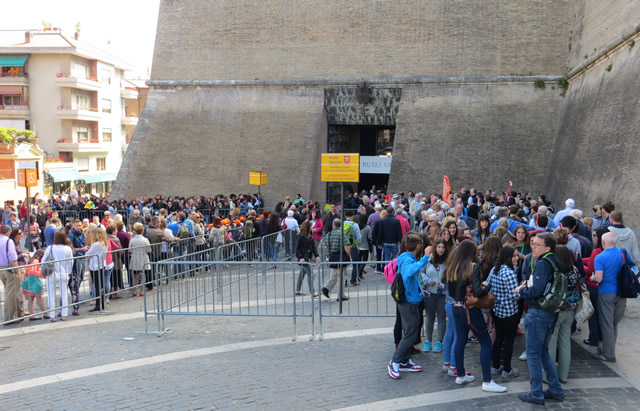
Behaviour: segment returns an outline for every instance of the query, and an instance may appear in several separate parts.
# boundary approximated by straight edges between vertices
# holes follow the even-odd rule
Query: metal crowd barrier
[[[197,245],[194,238],[183,240],[170,244],[163,250],[161,245],[151,245],[150,262],[144,271],[144,295],[141,308],[145,315],[145,332],[161,335],[167,330],[165,322],[166,316],[196,315],[287,317],[293,320],[293,339],[297,334],[297,317],[311,317],[312,334],[311,339],[315,337],[315,315],[318,315],[320,340],[323,335],[322,325],[324,317],[395,317],[395,304],[390,296],[388,284],[381,273],[375,271],[376,264],[387,264],[379,261],[328,262],[325,255],[319,264],[303,263],[296,261],[270,260],[265,252],[270,237],[260,239],[253,239],[211,248],[207,245]],[[123,269],[123,288],[116,291],[104,289],[93,295],[88,281],[84,281],[79,293],[81,304],[97,300],[101,294],[108,296],[133,290],[133,285]],[[337,277],[328,300],[322,293],[323,287],[327,286],[332,275]],[[115,258],[124,258],[138,249],[130,248],[113,252]],[[157,322],[157,331],[149,332],[149,321],[155,318]],[[44,312],[36,312],[31,316],[41,316],[52,309],[48,307]],[[75,257],[69,260],[86,262],[86,257]],[[45,280],[43,298],[47,298],[48,292]],[[66,306],[71,309],[74,303],[70,298]],[[84,279],[88,278],[88,268],[84,267]],[[56,294],[55,302],[60,302],[60,295]],[[353,278],[358,286],[353,286],[351,282]],[[355,266],[356,276],[351,277]],[[240,256],[236,250],[244,250]],[[314,294],[318,294],[317,306]],[[125,262],[126,272],[130,271]],[[255,254],[255,259],[247,258]],[[358,277],[362,273],[364,280]]]
[[[284,259],[295,258],[297,237],[298,233],[294,230],[288,229],[262,236],[260,245],[263,261],[278,261],[284,258]]]
[[[317,289],[322,291],[324,287],[331,288],[329,292],[330,298],[322,297],[319,302],[318,309],[320,333],[320,341],[323,336],[323,317],[396,317],[396,305],[390,295],[390,285],[386,282],[384,275],[375,271],[376,263],[385,265],[389,262],[377,261],[335,262],[322,261],[316,268]],[[361,273],[365,279],[358,279]],[[355,277],[352,275],[355,268]]]
[[[241,262],[237,261],[217,261],[201,260],[197,259],[188,261],[168,260],[151,263],[153,273],[179,272],[184,273],[186,269],[178,267],[196,266],[197,275],[183,279],[176,275],[170,276],[156,275],[157,290],[149,299],[145,299],[145,318],[156,317],[158,327],[157,334],[161,335],[167,331],[165,320],[165,316],[247,316],[270,317],[290,317],[293,321],[293,341],[297,339],[297,317],[307,317],[311,319],[312,325],[311,341],[315,336],[314,311],[314,299],[312,295],[304,296],[295,293],[296,279],[299,267],[310,263],[280,262],[277,267],[268,262],[258,261]],[[263,281],[259,274],[265,266],[268,271],[267,281]]]
[[[69,281],[66,289],[68,296],[68,305],[56,304],[55,310],[65,307],[70,309],[69,317],[74,305],[80,306],[88,302],[95,301],[102,293],[107,300],[119,293],[133,291],[132,273],[128,265],[132,254],[138,250],[147,246],[123,248],[105,253],[111,254],[114,265],[114,269],[108,270],[103,265],[99,270],[104,279],[103,287],[97,294],[89,270],[89,258],[95,257],[79,256],[62,260],[56,260],[56,262],[71,261],[76,267],[78,283],[78,302],[73,302]],[[151,245],[150,260],[154,261],[163,258],[179,258],[182,252],[186,254],[196,252],[194,237],[177,243],[167,244],[167,252],[161,252],[161,244]],[[40,317],[52,310],[47,301],[49,292],[46,277],[41,280],[42,286],[42,297],[46,309],[42,312],[34,300],[34,314],[26,315],[20,318]],[[26,277],[27,268],[41,266],[41,263],[1,269],[0,273],[12,270],[19,272],[17,283],[22,282]],[[3,283],[0,283],[0,289],[4,298],[1,308],[3,315],[0,325],[5,324],[4,315],[4,303],[8,297]],[[19,301],[19,306],[27,309],[27,298],[19,287],[19,295],[15,297]],[[154,283],[149,270],[145,270],[143,282],[145,289]],[[61,298],[56,286],[57,295],[55,301],[60,302]],[[72,271],[68,276],[69,280],[75,278]],[[120,276],[122,281],[117,281]],[[121,265],[121,269],[116,269]]]

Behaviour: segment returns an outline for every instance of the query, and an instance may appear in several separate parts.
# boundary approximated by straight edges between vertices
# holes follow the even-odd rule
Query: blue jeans
[[[114,269],[105,269],[104,272],[104,280],[105,294],[109,294],[111,290],[111,278],[113,270]]]
[[[531,395],[537,399],[544,400],[542,381],[542,373],[543,367],[547,376],[549,384],[549,391],[554,395],[558,396],[563,395],[563,390],[560,385],[555,364],[551,357],[548,347],[555,323],[557,315],[549,313],[539,308],[532,308],[530,307],[525,317],[524,321],[527,339],[526,342],[526,350],[528,366],[530,375]]]
[[[384,243],[382,251],[384,261],[389,261],[396,257],[398,253],[399,249],[398,244],[396,243],[392,244],[388,243]]]
[[[359,270],[361,266],[357,264],[353,264],[352,266],[352,270],[350,282],[353,284],[357,282],[358,278]],[[350,247],[350,252],[352,260],[352,262],[355,262],[360,261],[358,248],[357,246],[355,247]]]
[[[465,377],[464,358],[464,352],[467,341],[468,332],[471,329],[481,345],[480,358],[483,377],[483,382],[490,382],[491,378],[490,369],[492,344],[482,312],[478,309],[474,308],[469,308],[471,324],[473,328],[468,324],[465,309],[461,307],[453,307],[453,314],[455,318],[456,337],[456,342],[454,351],[455,353],[456,369],[458,377]]]
[[[453,304],[445,304],[445,310],[447,317],[447,321],[448,321],[446,329],[445,336],[443,341],[444,363],[449,364],[451,368],[455,369],[456,367],[455,355],[452,355],[457,339],[456,330],[455,319],[453,313]]]

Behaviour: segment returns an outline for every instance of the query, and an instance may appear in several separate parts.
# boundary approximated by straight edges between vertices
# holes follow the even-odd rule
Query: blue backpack
[[[626,249],[622,249],[623,257],[623,263],[618,274],[618,295],[622,298],[636,298],[640,294],[639,269],[635,264]]]

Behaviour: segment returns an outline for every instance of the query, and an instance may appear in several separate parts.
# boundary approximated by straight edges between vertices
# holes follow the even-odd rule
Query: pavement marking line
[[[51,331],[88,325],[92,325],[117,321],[129,320],[133,319],[144,318],[144,312],[135,312],[131,313],[106,315],[91,317],[64,322],[60,321],[53,323],[44,324],[5,330],[0,330],[0,338],[5,337],[28,334],[36,332],[47,331]]]
[[[456,402],[488,397],[498,396],[499,394],[484,392],[479,385],[474,387],[455,389],[404,397],[361,404],[355,406],[336,409],[333,411],[356,411],[379,410],[399,410],[447,403],[455,406]],[[574,389],[593,389],[624,388],[632,386],[624,379],[619,377],[603,377],[601,378],[591,378],[571,379],[565,384],[563,384],[563,389],[567,390]],[[524,393],[530,391],[530,385],[528,381],[521,381],[505,384],[509,389],[508,394]]]
[[[51,331],[82,326],[144,318],[144,312],[134,312],[132,313],[102,315],[98,315],[66,322],[47,323],[5,330],[0,330],[0,338],[20,335],[24,335],[36,332]],[[246,308],[270,306],[288,304],[293,304],[294,300],[293,297],[285,297],[284,299],[280,298],[269,299],[256,302],[252,300],[248,304],[245,302],[241,302],[229,304],[208,304],[202,308],[211,312],[215,310],[230,310]],[[349,293],[350,298],[355,299],[368,296],[372,297],[388,296],[388,291],[384,290],[380,290],[373,292],[365,291]],[[331,310],[333,301],[325,301],[322,305],[329,306],[328,310]],[[148,314],[150,318],[158,315],[156,314]],[[300,297],[295,300],[300,302]]]
[[[308,343],[309,335],[299,337],[296,341],[292,341],[290,337],[286,337],[264,340],[235,343],[197,349],[181,351],[106,364],[51,375],[0,385],[0,394],[4,394],[25,389],[46,385],[58,382],[93,376],[105,373],[135,368],[148,365],[160,364],[166,362],[234,351],[290,344]],[[385,334],[392,332],[392,328],[379,328],[329,333],[324,334],[326,339],[349,338]]]

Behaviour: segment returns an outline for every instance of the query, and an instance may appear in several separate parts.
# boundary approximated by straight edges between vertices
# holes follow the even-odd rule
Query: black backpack
[[[626,249],[622,249],[623,257],[623,263],[618,274],[618,295],[622,298],[636,298],[640,293],[640,285],[638,276],[640,271],[631,258]]]
[[[392,298],[398,303],[402,303],[406,302],[405,288],[402,276],[399,271],[395,277],[392,284],[390,289]]]

